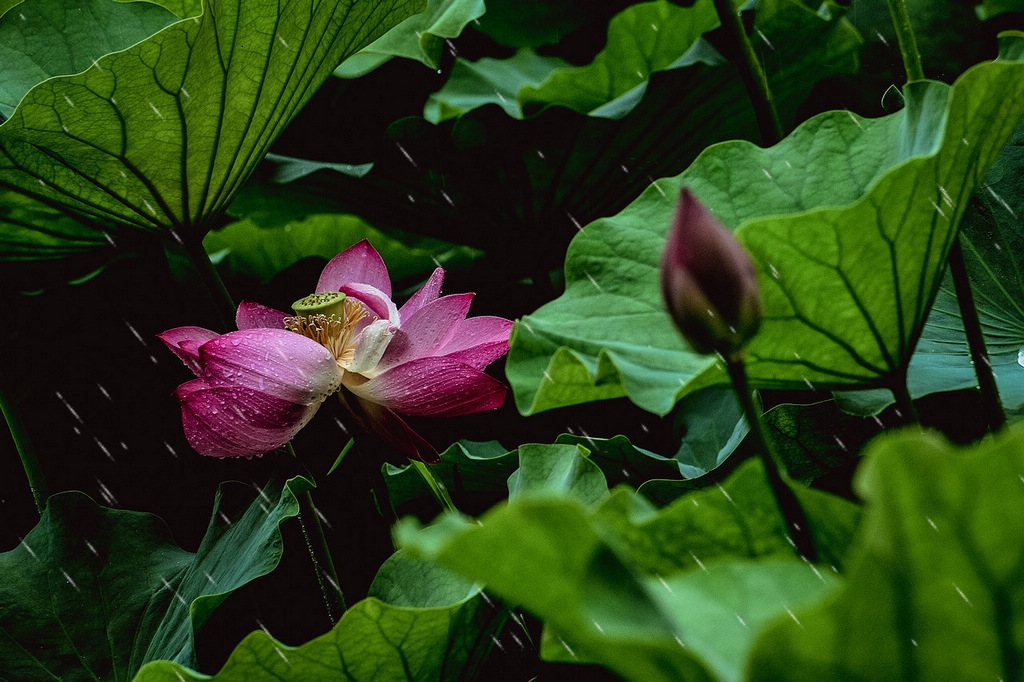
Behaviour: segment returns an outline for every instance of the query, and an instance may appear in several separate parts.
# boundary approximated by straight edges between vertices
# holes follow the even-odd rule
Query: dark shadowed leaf
[[[881,420],[854,416],[841,411],[834,401],[825,401],[810,405],[780,404],[764,414],[764,424],[778,454],[785,464],[788,474],[798,480],[811,480],[841,468],[850,468],[858,462],[861,450],[869,440],[883,430],[884,425]]]
[[[594,3],[587,0],[549,0],[525,3],[515,0],[488,0],[486,13],[475,28],[501,44],[516,47],[536,47],[550,43],[557,43],[562,37],[584,26],[606,21],[612,14],[631,4],[634,0],[609,0],[599,3]]]
[[[527,277],[543,284],[550,270],[560,266],[564,247],[581,226],[600,216],[611,215],[635,198],[653,178],[680,172],[707,144],[723,139],[757,136],[757,128],[746,92],[733,67],[719,60],[653,74],[640,102],[621,120],[587,117],[557,106],[527,120],[513,120],[498,106],[485,106],[436,126],[420,118],[401,119],[390,126],[372,170],[359,180],[321,172],[295,182],[289,188],[299,205],[312,201],[330,206],[329,210],[358,214],[379,229],[413,229],[427,235],[478,248],[495,255],[487,270],[494,282],[517,281]],[[759,28],[773,44],[784,41],[792,48],[770,60],[769,75],[787,121],[795,118],[797,107],[820,77],[853,71],[858,37],[837,12],[824,19],[793,0],[770,0],[758,14]],[[247,192],[274,191],[267,181],[248,187]]]
[[[214,609],[236,588],[275,569],[283,549],[278,524],[299,512],[295,496],[310,488],[309,482],[300,477],[283,484],[276,479],[257,493],[241,517],[229,518],[222,512],[219,490],[207,534],[195,555],[175,545],[165,524],[155,515],[101,508],[80,492],[62,493],[51,498],[42,520],[15,549],[0,556],[0,670],[12,680],[51,679],[130,679],[148,660],[167,659],[194,665],[193,634],[203,626]]]
[[[457,116],[473,107],[490,102],[501,105],[511,116],[522,118],[524,111],[535,112],[547,106],[564,106],[583,114],[621,118],[641,99],[653,72],[689,66],[701,61],[718,62],[721,58],[700,36],[718,26],[718,18],[711,0],[700,0],[691,7],[680,7],[665,0],[632,5],[614,17],[609,24],[607,44],[589,65],[574,66],[526,51],[509,60],[485,60],[475,63],[458,60],[448,81],[427,103],[425,117],[434,122]],[[479,96],[488,90],[490,95],[485,99]]]
[[[370,589],[370,596],[350,607],[336,626],[326,634],[295,648],[282,644],[261,630],[251,633],[239,644],[220,671],[211,678],[166,661],[150,663],[139,673],[134,682],[176,682],[200,680],[223,682],[343,680],[347,682],[372,682],[380,680],[471,680],[507,616],[507,610],[493,608],[481,595],[478,587],[431,562],[419,561],[399,551],[383,564]]]

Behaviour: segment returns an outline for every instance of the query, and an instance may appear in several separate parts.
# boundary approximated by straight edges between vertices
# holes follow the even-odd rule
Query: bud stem
[[[763,426],[760,407],[756,404],[747,380],[742,351],[737,351],[729,355],[723,356],[734,388],[752,433],[756,439],[759,453],[777,505],[784,518],[794,545],[798,553],[808,561],[816,561],[818,557],[806,515],[795,494],[785,481],[777,463],[777,456],[772,447]]]

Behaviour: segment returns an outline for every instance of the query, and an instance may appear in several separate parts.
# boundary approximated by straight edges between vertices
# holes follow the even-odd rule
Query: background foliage
[[[0,443],[0,680],[385,679],[705,679],[940,678],[1019,678],[1018,628],[1023,444],[1017,429],[986,438],[972,367],[945,259],[959,231],[999,387],[1012,422],[1024,402],[1020,243],[1024,40],[998,32],[1023,26],[1024,6],[1013,2],[908,1],[928,80],[907,85],[896,37],[883,0],[760,0],[742,5],[742,18],[767,75],[787,137],[766,148],[712,0],[633,2],[466,0],[243,3],[0,0],[0,300],[7,322],[0,334],[0,404],[38,457],[52,496],[43,517],[35,515],[13,440]],[[504,371],[514,395],[496,412],[411,424],[443,453],[434,471],[464,515],[442,514],[415,469],[384,464],[333,403],[294,440],[301,462],[279,452],[240,462],[199,457],[185,443],[173,390],[188,374],[154,336],[181,324],[229,330],[212,291],[218,274],[234,297],[284,309],[317,278],[325,260],[364,237],[383,254],[401,302],[439,265],[447,269],[446,291],[475,291],[474,312],[518,319]],[[748,351],[768,430],[812,528],[820,560],[810,563],[794,551],[745,421],[715,359],[694,355],[677,335],[658,294],[657,263],[678,190],[689,186],[753,253],[764,298],[765,322]],[[300,497],[312,489],[350,608],[337,624],[326,616],[297,516]],[[928,433],[909,426],[892,397],[905,379]]]

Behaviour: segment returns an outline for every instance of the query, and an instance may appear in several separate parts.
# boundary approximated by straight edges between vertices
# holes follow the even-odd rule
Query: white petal
[[[381,358],[393,337],[393,333],[390,329],[392,324],[389,320],[379,319],[366,326],[359,334],[352,363],[346,369],[350,372],[361,374],[372,377]]]

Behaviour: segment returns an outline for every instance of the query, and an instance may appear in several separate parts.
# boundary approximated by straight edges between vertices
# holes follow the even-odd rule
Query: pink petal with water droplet
[[[505,354],[508,350],[509,335],[513,324],[511,320],[497,317],[483,316],[463,320],[449,340],[435,354],[467,364],[477,369],[482,369]]]
[[[390,298],[392,292],[390,279],[386,266],[377,251],[364,239],[336,256],[325,267],[317,284],[316,293],[332,291],[342,291],[341,287],[350,284],[367,284],[383,292],[385,296]]]
[[[447,296],[435,300],[423,306],[407,319],[403,319],[401,327],[391,341],[378,367],[382,371],[417,358],[435,355],[437,350],[449,342],[468,312],[474,294],[467,293]]]
[[[267,328],[284,329],[283,319],[290,315],[254,302],[244,301],[239,304],[236,316],[236,325],[239,330],[258,328]]]
[[[355,394],[362,398],[389,408],[400,414],[419,416],[455,416],[496,408],[502,404],[507,389],[504,385],[481,371],[466,364],[442,357],[428,357],[413,360],[388,370],[361,385],[347,387]]]
[[[204,380],[198,379],[179,386],[176,395],[181,403],[184,432],[190,445],[200,454],[218,457],[256,456],[283,446],[311,419],[321,404],[300,405],[243,387],[210,387]]]
[[[156,336],[191,370],[198,376],[202,376],[199,361],[198,346],[205,342],[218,337],[218,333],[204,328],[189,326],[167,330]]]
[[[210,387],[242,387],[261,392],[285,401],[306,405],[321,401],[336,390],[341,382],[342,374],[332,354],[315,341],[287,330],[269,329],[252,329],[228,333],[205,343],[199,348],[200,362]]]
[[[444,277],[445,271],[440,267],[435,270],[427,281],[399,310],[400,316],[402,320],[407,320],[414,313],[425,305],[437,299],[440,293]]]

